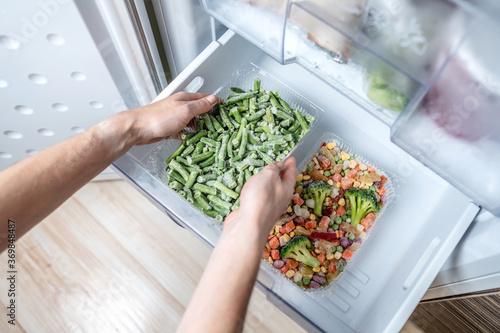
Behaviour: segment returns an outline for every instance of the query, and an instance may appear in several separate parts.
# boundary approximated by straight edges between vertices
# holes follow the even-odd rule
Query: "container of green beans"
[[[239,198],[243,185],[250,177],[263,169],[267,164],[283,160],[290,155],[309,133],[313,132],[321,112],[318,108],[271,76],[254,65],[250,65],[235,72],[230,82],[214,93],[225,101],[218,105],[208,113],[200,116],[196,119],[196,132],[181,134],[181,141],[171,139],[164,143],[160,149],[169,151],[168,155],[158,154],[164,156],[169,156],[166,161],[162,161],[161,179],[168,183],[169,187],[185,198],[189,203],[216,221],[222,221],[232,211],[239,207]]]

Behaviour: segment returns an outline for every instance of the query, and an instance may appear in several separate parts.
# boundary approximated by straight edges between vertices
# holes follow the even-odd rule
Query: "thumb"
[[[218,103],[219,103],[219,98],[213,95],[208,95],[208,96],[195,100],[188,102],[188,107],[193,116],[201,114],[207,112],[211,109]]]

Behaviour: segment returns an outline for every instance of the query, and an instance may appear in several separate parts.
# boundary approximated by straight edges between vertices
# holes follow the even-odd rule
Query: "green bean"
[[[257,103],[264,103],[269,101],[270,97],[269,95],[264,95],[260,96],[257,100]]]
[[[181,154],[184,149],[186,145],[185,142],[181,142],[180,146],[177,149],[171,156],[167,159],[166,164],[168,164],[175,158],[179,155]]]
[[[201,173],[201,168],[195,164],[191,164],[188,160],[180,156],[179,155],[176,159],[176,161],[180,162],[180,163],[184,164],[185,169],[189,171],[195,170],[199,170]]]
[[[205,174],[199,175],[196,180],[199,183],[204,183],[208,181],[209,180],[213,180],[217,179],[218,175],[214,173],[207,173]]]
[[[203,137],[199,140],[203,143],[207,145],[209,145],[215,147],[216,145],[216,141],[212,139],[204,137]]]
[[[233,139],[232,143],[234,147],[238,147],[240,143],[241,138],[243,134],[243,132],[246,127],[247,123],[247,119],[243,117],[240,128],[239,129],[235,139]]]
[[[180,155],[181,157],[185,157],[194,151],[195,148],[194,145],[189,145]]]
[[[192,156],[195,156],[201,154],[203,151],[204,146],[205,148],[205,144],[201,142],[198,142],[196,145],[196,147],[193,153],[192,152]]]
[[[300,124],[300,127],[301,125],[303,131],[308,131],[309,129],[309,127],[306,122],[300,111],[297,109],[293,111],[296,118]]]
[[[238,193],[237,193],[224,185],[222,182],[216,182],[214,186],[215,186],[215,188],[226,194],[228,196],[234,199],[235,199],[238,197]]]
[[[277,145],[286,144],[286,141],[283,140],[283,138],[279,138],[279,139],[270,140],[263,142],[263,145],[268,146],[272,146]]]
[[[207,159],[213,155],[215,153],[212,151],[207,151],[207,152],[197,155],[191,157],[187,157],[187,161],[192,164],[195,163],[199,163],[197,162],[203,161]]]
[[[228,209],[231,207],[231,203],[223,200],[215,195],[208,195],[208,200],[213,203],[220,206],[225,208]]]
[[[301,137],[298,135],[294,133],[283,128],[281,130],[282,133],[287,135],[291,135],[295,141],[299,141]],[[290,141],[292,140],[288,140],[286,141]]]
[[[202,137],[206,136],[208,132],[205,130],[203,130],[199,132],[192,137],[187,140],[186,143],[187,145],[191,145],[194,142],[199,141]]]
[[[249,99],[244,99],[242,102],[243,107],[246,107],[248,110],[249,106]]]
[[[173,170],[177,171],[184,179],[186,181],[187,181],[189,177],[189,173],[187,171],[180,163],[175,160],[171,160],[169,164]],[[177,158],[179,158],[178,156]]]
[[[228,90],[229,90],[236,93],[240,94],[241,93],[245,93],[245,91],[237,87],[229,87]]]
[[[247,144],[247,146],[248,150],[255,151],[268,152],[270,149],[271,148],[267,146],[259,145]]]
[[[270,107],[269,106],[266,110],[266,117],[267,121],[270,125],[274,125],[274,119],[273,114]]]
[[[234,126],[230,120],[228,114],[223,106],[222,107],[221,105],[220,110],[221,117],[224,123],[228,129],[233,130],[234,128]]]
[[[200,192],[209,194],[216,195],[217,193],[217,192],[216,188],[201,184],[197,183],[195,183],[193,187],[193,189],[200,191]]]
[[[280,122],[280,126],[286,128],[290,126],[293,122],[294,120],[293,118],[289,118],[289,119],[284,120]]]
[[[294,132],[301,126],[299,122],[297,121],[296,121],[287,129],[291,132]]]
[[[270,134],[271,134],[271,130],[269,128],[265,123],[261,123],[260,125],[263,129],[265,133]],[[263,141],[265,140],[262,140],[262,134],[261,136],[261,140]]]
[[[253,173],[254,175],[258,173],[263,170],[263,167],[259,167],[261,168],[255,168],[253,171]]]
[[[221,179],[223,183],[224,184],[231,189],[233,189],[237,186],[237,182],[234,179],[234,169],[231,169],[230,171],[223,174]]]
[[[274,162],[274,160],[267,154],[263,152],[259,151],[257,151],[257,152],[262,159],[264,160],[265,164],[270,164]]]
[[[264,131],[264,129],[260,127],[258,127],[254,129],[254,132],[257,133],[263,133]]]
[[[281,105],[284,109],[289,111],[292,112],[292,110],[287,102],[282,99],[278,96],[278,99]]]
[[[260,140],[263,142],[267,140],[268,139],[268,135],[264,128],[263,129],[262,127],[263,131],[260,136]]]
[[[253,97],[249,100],[249,114],[254,114],[256,111],[256,98],[255,96]]]
[[[245,183],[250,179],[252,175],[250,171],[249,170],[245,170]]]
[[[219,133],[215,131],[216,132],[211,132],[210,139],[215,140],[216,140],[219,134]]]
[[[213,123],[212,125],[212,120],[208,114],[209,113],[205,113],[201,115],[201,117],[205,123],[205,124],[210,132],[215,132],[215,129]]]
[[[215,157],[215,163],[218,167],[219,165],[219,155],[221,147],[221,142],[217,142],[216,146]]]
[[[184,185],[186,184],[186,182],[182,176],[177,172],[169,167],[167,169],[167,173],[170,178],[172,178],[177,181]]]
[[[233,117],[229,117],[229,119],[235,128],[240,128],[240,123],[237,122]]]
[[[238,175],[237,186],[235,190],[236,193],[240,194],[244,183],[245,177],[245,176],[244,172],[240,172]],[[236,200],[239,200],[239,196],[238,199]]]
[[[259,119],[266,114],[266,110],[261,110],[253,114],[246,117],[245,118],[248,122],[260,120]]]
[[[230,210],[220,206],[214,203],[211,203],[211,208],[212,206],[213,210],[217,212],[223,216],[227,216],[230,212]]]
[[[179,182],[174,180],[174,181],[169,182],[168,185],[171,188],[175,190],[179,190],[183,189],[184,186]]]
[[[200,172],[196,171],[191,171],[189,175],[187,182],[186,180],[186,185],[184,185],[188,188],[191,188],[194,184]]]
[[[203,130],[204,126],[204,120],[202,118],[198,118],[197,121],[197,128],[196,126],[197,131],[199,131]]]
[[[210,117],[210,118],[212,122],[214,127],[218,133],[222,133],[224,130],[222,126],[217,120],[215,117],[211,116]]]
[[[194,192],[194,198],[196,202],[200,205],[202,210],[210,210],[211,208],[211,207],[206,198],[200,191],[196,190]]]
[[[238,107],[233,107],[230,111],[230,113],[239,124],[241,124],[242,120],[242,117],[238,110],[237,112]]]
[[[181,139],[183,140],[187,140],[194,136],[196,134],[194,133],[185,133],[181,134]]]
[[[246,169],[250,167],[250,165],[244,161],[240,162],[236,164],[236,168],[239,172],[243,172]]]
[[[228,141],[230,136],[231,135],[227,134],[222,137],[222,142],[221,147],[219,151],[218,160],[218,167],[222,169],[223,168],[224,168],[225,161],[227,150]]]
[[[256,136],[253,132],[254,131],[249,131],[249,136],[248,138],[250,143],[255,145],[259,145],[260,143],[260,138]]]
[[[256,92],[260,92],[261,83],[260,79],[256,78],[254,78],[254,86],[253,90]]]
[[[235,202],[231,208],[232,211],[234,211],[238,209],[240,204],[240,196]]]
[[[281,135],[277,135],[269,134],[268,137],[269,140],[276,140],[280,139],[286,141],[291,141],[293,140],[293,136],[290,134]]]
[[[204,161],[199,164],[200,167],[203,168],[207,167],[211,167],[211,166],[215,161],[215,155],[212,155],[211,157]]]
[[[248,141],[248,131],[246,127],[243,130],[243,132],[239,149],[238,154],[238,156],[243,156],[246,150],[246,146]]]
[[[194,200],[192,192],[187,186],[184,186],[183,190],[185,193],[186,194],[185,197],[186,198],[188,202],[193,203],[194,203]]]
[[[308,115],[304,117],[308,124],[312,123],[312,122],[314,119],[315,118],[311,115]]]
[[[245,163],[249,165],[250,166],[263,166],[265,165],[264,161],[255,159],[253,158],[246,158],[242,161]]]
[[[192,203],[194,207],[195,206],[198,210],[202,211],[204,210],[204,206],[203,206],[196,201]]]
[[[203,213],[208,216],[212,218],[217,219],[217,217],[223,218],[214,210],[210,209],[211,210],[203,210]]]
[[[282,110],[276,109],[277,110],[273,113],[280,118],[287,120],[289,120],[293,121],[293,116],[289,114]]]
[[[243,94],[239,94],[236,96],[226,100],[225,103],[226,104],[228,105],[233,104],[238,102],[252,97],[256,95],[257,95],[258,92],[256,91],[252,92],[244,93]]]

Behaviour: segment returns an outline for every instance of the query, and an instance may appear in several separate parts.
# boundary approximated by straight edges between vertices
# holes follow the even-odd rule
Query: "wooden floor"
[[[8,283],[5,278],[0,279],[0,302],[4,310],[0,323],[0,332],[171,332],[175,330],[194,291],[212,250],[188,231],[178,227],[130,186],[123,181],[91,182],[78,192],[61,207],[16,244],[18,279],[16,283],[17,297],[17,323],[15,327],[7,324],[6,313]],[[245,324],[245,332],[304,332],[300,327],[265,299],[262,293],[254,289]],[[410,320],[402,330],[407,333],[433,332],[421,315]],[[0,255],[4,277],[6,275],[6,252]]]

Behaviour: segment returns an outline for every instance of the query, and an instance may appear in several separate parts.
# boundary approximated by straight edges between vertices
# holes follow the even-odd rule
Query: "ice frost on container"
[[[496,215],[500,215],[500,174],[497,167],[500,163],[500,69],[497,56],[500,51],[500,40],[498,36],[498,23],[481,22],[470,33],[456,54],[452,54],[452,48],[443,48],[440,58],[451,58],[448,63],[414,111],[403,114],[392,129],[392,137],[395,142],[466,194],[476,202]]]
[[[332,133],[316,133],[316,141],[310,152],[298,165],[299,173],[291,207],[280,218],[271,232],[263,254],[264,261],[268,263],[265,267],[280,278],[287,277],[287,283],[293,282],[306,291],[317,291],[323,296],[331,295],[335,290],[338,280],[344,278],[342,272],[347,271],[356,266],[356,258],[362,254],[366,243],[369,239],[396,197],[396,177],[378,169],[375,164],[358,154],[340,139]],[[324,187],[326,192],[318,195],[323,189],[319,187]],[[323,199],[317,201],[320,195]],[[354,208],[353,203],[359,206]]]

